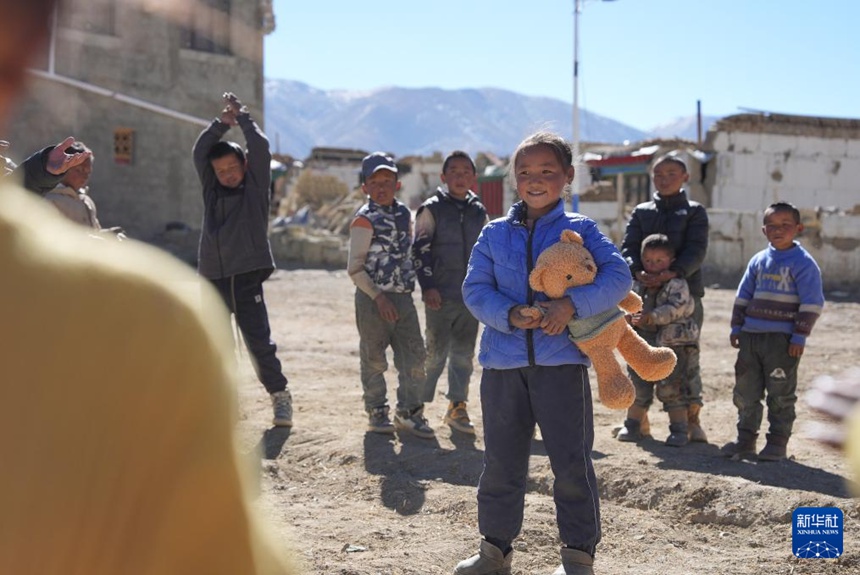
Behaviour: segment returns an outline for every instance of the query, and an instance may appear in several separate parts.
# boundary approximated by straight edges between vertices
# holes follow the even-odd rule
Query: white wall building
[[[775,201],[788,201],[800,208],[834,207],[844,210],[851,210],[860,203],[860,120],[765,114],[740,114],[724,118],[713,125],[707,134],[705,148],[716,153],[716,165],[709,171],[707,185],[711,190],[710,207],[748,211],[761,211]]]

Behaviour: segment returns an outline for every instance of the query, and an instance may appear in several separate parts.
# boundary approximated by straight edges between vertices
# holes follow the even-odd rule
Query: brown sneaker
[[[475,435],[475,430],[467,412],[465,402],[450,402],[449,406],[443,421],[454,429],[463,433]]]

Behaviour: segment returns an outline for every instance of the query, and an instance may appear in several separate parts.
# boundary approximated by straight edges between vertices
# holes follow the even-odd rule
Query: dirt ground
[[[348,575],[449,574],[460,560],[476,552],[478,543],[476,493],[483,451],[480,403],[477,399],[480,368],[476,366],[469,407],[478,431],[476,438],[459,434],[442,424],[447,384],[443,373],[434,403],[426,405],[426,414],[437,432],[436,440],[366,434],[359,379],[358,338],[354,324],[353,287],[345,272],[316,270],[277,271],[265,287],[274,335],[294,399],[294,426],[291,431],[270,428],[271,404],[243,356],[240,389],[240,447],[260,468],[260,506],[274,524],[279,541],[295,550],[307,573]],[[611,431],[624,417],[595,403],[595,466],[600,485],[603,535],[594,568],[598,574],[683,575],[860,574],[860,500],[850,498],[848,469],[840,453],[824,448],[804,436],[804,426],[815,418],[801,400],[798,404],[798,420],[789,446],[790,460],[775,464],[725,460],[718,453],[719,446],[734,438],[735,409],[731,402],[735,353],[727,341],[733,290],[708,289],[701,357],[706,403],[701,416],[711,443],[671,449],[663,444],[669,424],[665,414],[652,409],[653,439],[634,445],[613,440]],[[550,466],[539,437],[533,444],[523,532],[515,542],[514,574],[551,574],[559,562]],[[816,373],[837,373],[857,362],[856,326],[860,324],[860,303],[829,301],[801,361],[799,393],[805,391]],[[795,559],[791,552],[791,511],[800,506],[838,506],[845,514],[844,556],[836,560]],[[388,396],[393,402],[396,379],[392,364]],[[415,299],[423,325],[423,308],[416,293]]]

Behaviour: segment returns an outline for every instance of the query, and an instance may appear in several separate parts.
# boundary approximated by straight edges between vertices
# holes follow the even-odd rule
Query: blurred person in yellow
[[[24,191],[8,179],[0,184],[0,319],[0,455],[0,573],[62,575],[283,574],[296,573],[279,554],[251,508],[247,474],[234,445],[233,376],[229,367],[231,350],[226,311],[209,284],[182,293],[172,286],[198,281],[192,271],[170,257],[138,243],[92,242],[82,231],[39,198]],[[55,0],[0,0],[0,124],[7,119],[24,83],[30,58],[46,40]]]

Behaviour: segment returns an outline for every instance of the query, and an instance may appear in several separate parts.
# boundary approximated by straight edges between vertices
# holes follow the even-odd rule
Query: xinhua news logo
[[[832,559],[840,557],[843,553],[843,513],[840,509],[833,507],[802,507],[794,510],[792,520],[792,541],[793,553],[797,558],[812,559]]]

